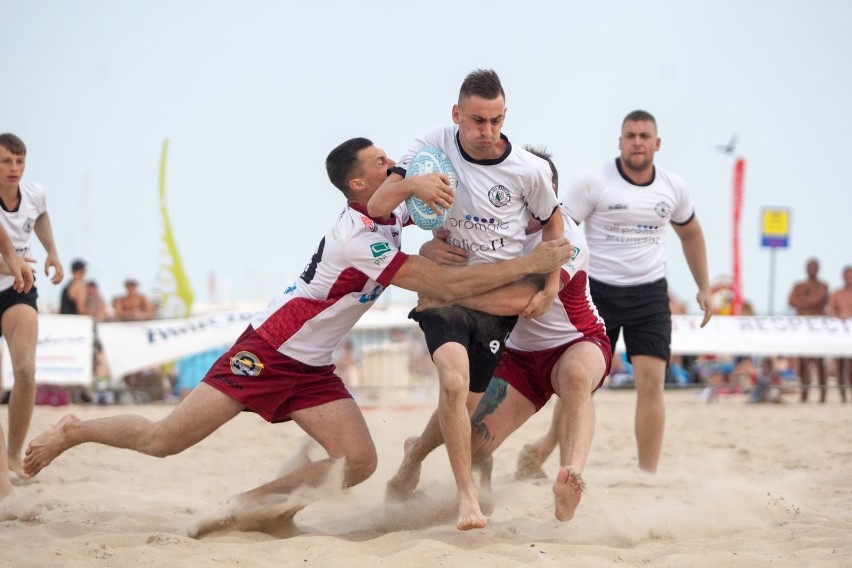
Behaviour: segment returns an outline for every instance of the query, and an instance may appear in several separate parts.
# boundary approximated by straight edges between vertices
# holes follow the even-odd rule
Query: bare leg
[[[827,396],[827,379],[825,366],[823,358],[814,358],[813,361],[817,376],[817,378],[820,390],[820,403],[825,403]]]
[[[17,498],[11,484],[7,462],[7,456],[3,431],[0,427],[0,521],[17,519],[28,520],[36,517],[40,513],[40,508],[36,505]]]
[[[352,399],[341,399],[320,406],[297,411],[292,414],[293,420],[312,437],[319,442],[328,453],[328,458],[315,461],[309,461],[286,475],[236,496],[226,510],[203,520],[189,531],[190,536],[197,537],[217,530],[255,530],[274,533],[300,510],[318,496],[299,495],[299,490],[314,488],[330,483],[329,490],[347,488],[362,482],[374,473],[377,463],[376,451],[360,409]],[[336,470],[340,476],[332,475]]]
[[[592,397],[593,389],[604,374],[606,363],[604,356],[599,347],[589,342],[582,342],[572,346],[563,354],[555,371],[553,381],[554,389],[563,401],[562,410],[562,417],[559,421],[560,467],[553,486],[556,519],[564,522],[572,519],[579,504],[584,486],[581,476],[588,458],[595,430],[595,412]]]
[[[551,422],[547,432],[531,444],[524,445],[518,456],[515,477],[520,480],[531,479],[542,479],[547,477],[542,465],[557,446],[559,437],[559,420],[563,413],[561,399],[557,399],[554,405]]]
[[[35,356],[38,328],[37,312],[29,305],[20,304],[11,307],[2,316],[2,332],[7,341],[14,377],[14,382],[9,403],[9,440],[7,450],[8,468],[22,478],[27,477],[22,466],[22,450],[33,413],[36,392],[35,375]]]
[[[446,445],[450,463],[456,481],[459,512],[457,526],[460,531],[486,527],[487,519],[481,511],[478,501],[478,493],[473,480],[471,468],[471,427],[466,402],[469,385],[469,365],[467,352],[463,346],[457,343],[445,343],[434,352],[433,358],[439,374],[440,390],[437,414],[441,432]]]
[[[202,382],[167,416],[156,423],[138,415],[123,415],[86,421],[81,421],[71,414],[67,416],[54,426],[33,439],[26,451],[24,470],[30,477],[35,475],[65,451],[81,443],[94,442],[114,447],[130,449],[157,457],[164,457],[178,453],[199,442],[235,416],[244,408],[241,404],[218,390]]]
[[[637,400],[635,420],[635,432],[637,443],[639,466],[642,470],[651,473],[656,473],[661,453],[665,422],[665,410],[663,394],[666,361],[655,357],[638,355],[632,357],[637,394]]]

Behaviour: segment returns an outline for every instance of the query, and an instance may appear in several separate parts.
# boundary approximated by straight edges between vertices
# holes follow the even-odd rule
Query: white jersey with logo
[[[40,216],[46,212],[46,200],[44,188],[41,184],[21,181],[19,185],[20,197],[20,203],[16,210],[12,211],[7,210],[4,203],[0,217],[0,224],[10,238],[12,244],[19,256],[32,257],[31,245],[35,222]],[[14,283],[14,277],[0,274],[0,291],[10,288]]]
[[[509,348],[522,351],[538,351],[557,347],[583,337],[605,333],[604,321],[599,315],[591,297],[588,280],[589,247],[581,229],[570,217],[563,205],[560,209],[564,222],[564,234],[574,247],[574,252],[570,259],[561,267],[560,276],[562,287],[553,304],[544,315],[531,319],[519,318],[506,344]],[[541,241],[541,231],[529,236],[525,248],[527,253],[532,251]]]
[[[507,143],[507,150],[501,158],[486,160],[474,160],[462,150],[458,140],[458,126],[452,125],[429,130],[414,141],[397,165],[405,170],[416,153],[427,146],[438,147],[448,156],[459,180],[454,202],[444,227],[450,232],[448,243],[471,252],[469,263],[474,264],[515,258],[522,253],[528,214],[547,222],[559,203],[551,187],[551,172],[547,163],[522,148],[513,147],[506,137],[502,136]]]
[[[369,217],[365,207],[349,202],[329,232],[325,234],[310,261],[299,278],[250,321],[257,332],[280,352],[303,363],[313,366],[324,366],[332,363],[333,352],[358,320],[375,302],[409,255],[400,251],[402,226],[408,221],[408,212],[404,204],[400,205],[388,219],[374,219]]]
[[[588,272],[592,278],[611,285],[626,286],[648,283],[665,277],[666,267],[665,245],[667,229],[670,223],[684,224],[690,221],[695,213],[684,179],[655,165],[654,179],[647,185],[634,185],[621,174],[618,159],[582,174],[572,182],[564,201],[570,216],[578,222],[585,222],[585,234],[593,254]]]

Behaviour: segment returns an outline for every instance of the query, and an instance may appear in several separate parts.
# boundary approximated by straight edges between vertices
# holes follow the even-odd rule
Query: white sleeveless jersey
[[[0,224],[8,235],[18,255],[32,257],[31,245],[35,222],[40,216],[46,212],[46,201],[44,188],[41,184],[21,181],[19,187],[21,199],[18,208],[14,211],[7,211],[4,206],[0,215]],[[14,283],[14,277],[0,274],[0,291],[10,288]]]
[[[648,283],[665,277],[666,267],[665,245],[667,229],[670,223],[685,224],[694,217],[694,208],[685,183],[681,177],[656,166],[654,178],[650,184],[640,186],[625,180],[614,160],[602,166],[586,172],[573,181],[564,200],[570,216],[578,222],[585,222],[585,234],[593,254],[588,272],[592,278],[611,285],[624,286]]]
[[[329,232],[323,237],[316,251],[300,277],[282,293],[275,297],[266,308],[253,317],[251,324],[258,333],[281,353],[311,366],[324,366],[332,363],[333,353],[357,321],[374,303],[409,256],[400,251],[402,226],[408,221],[408,213],[403,202],[389,219],[371,219],[364,206],[348,203]]]
[[[559,208],[563,216],[566,237],[574,247],[574,255],[561,267],[560,276],[562,287],[549,310],[543,315],[533,319],[520,317],[509,337],[506,345],[513,349],[523,351],[538,351],[560,346],[580,338],[605,332],[604,321],[599,315],[591,297],[588,280],[589,248],[582,231],[570,217],[563,206]],[[530,236],[525,246],[526,252],[532,251],[541,241],[541,230]]]
[[[469,263],[474,264],[515,258],[522,253],[528,213],[541,220],[547,221],[560,203],[552,191],[550,165],[522,148],[513,147],[504,135],[508,148],[502,157],[490,160],[474,160],[462,150],[458,140],[458,126],[450,125],[429,130],[415,141],[404,154],[397,165],[405,170],[418,151],[427,146],[439,147],[448,156],[459,180],[454,202],[444,226],[450,233],[447,242],[470,252]]]

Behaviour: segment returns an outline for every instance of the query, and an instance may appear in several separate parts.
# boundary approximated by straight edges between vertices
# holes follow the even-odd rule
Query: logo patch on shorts
[[[252,353],[246,351],[242,351],[230,358],[230,364],[231,370],[234,374],[244,376],[258,376],[263,369],[264,365],[259,360],[257,356]]]

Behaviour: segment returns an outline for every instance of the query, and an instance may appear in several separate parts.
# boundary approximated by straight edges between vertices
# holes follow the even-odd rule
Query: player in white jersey
[[[585,222],[585,231],[592,254],[589,271],[592,297],[605,323],[613,349],[623,328],[628,359],[632,362],[637,394],[635,425],[639,467],[646,472],[656,472],[661,452],[665,418],[663,391],[666,366],[670,358],[671,318],[665,273],[665,234],[670,224],[680,239],[686,260],[698,289],[696,297],[699,307],[704,311],[703,328],[713,314],[704,237],[683,179],[654,165],[654,154],[661,148],[654,116],[639,109],[627,115],[623,121],[619,140],[620,158],[580,175],[569,189],[565,201],[570,216],[578,222]],[[529,465],[530,459],[541,463],[554,447],[555,429],[552,425],[550,432],[524,451],[520,461]]]
[[[561,269],[561,288],[549,310],[539,318],[521,318],[511,333],[497,369],[485,393],[472,416],[472,458],[474,466],[482,470],[482,482],[489,492],[494,452],[507,437],[541,409],[555,392],[563,402],[560,413],[561,427],[558,437],[561,449],[560,467],[553,486],[556,517],[562,521],[570,521],[579,502],[583,486],[582,473],[590,449],[594,428],[594,407],[591,395],[602,383],[609,370],[611,349],[602,318],[598,315],[588,287],[589,250],[582,232],[562,207],[560,211],[565,223],[565,236],[576,251]],[[419,480],[421,464],[428,454],[443,442],[437,421],[433,419],[422,435],[406,439],[404,459],[397,473],[388,484],[388,492],[397,499],[405,499],[412,494]],[[525,308],[536,288],[528,282],[462,300],[462,304],[479,310],[486,306],[501,313],[516,314]],[[442,258],[453,264],[464,264],[467,255],[464,251],[454,250],[438,239],[424,245],[423,252],[435,258]],[[534,247],[541,239],[540,224],[533,221],[528,229],[529,235],[524,248]],[[558,190],[558,174],[549,154],[545,150],[530,149],[549,164],[552,171],[554,193]],[[421,308],[430,305],[431,299],[421,298]]]
[[[33,286],[24,292],[14,275],[1,274],[0,279],[0,332],[5,339],[9,350],[14,381],[9,402],[9,418],[8,445],[0,432],[0,469],[0,499],[12,495],[8,472],[12,471],[21,478],[25,477],[22,461],[23,446],[33,412],[36,392],[35,373],[35,358],[38,330],[37,288]],[[12,133],[0,134],[0,228],[9,238],[14,248],[12,253],[3,257],[10,269],[18,263],[32,259],[31,241],[34,232],[46,251],[45,273],[55,285],[62,281],[63,271],[54,242],[50,220],[46,207],[44,188],[40,185],[22,180],[26,163],[26,147],[21,139]]]
[[[559,204],[550,187],[550,173],[545,163],[522,148],[514,147],[501,131],[506,113],[505,94],[498,76],[493,70],[474,70],[463,81],[457,102],[452,109],[453,126],[431,130],[415,141],[400,161],[400,170],[391,176],[369,204],[371,214],[385,214],[409,195],[399,183],[404,178],[404,169],[417,152],[427,146],[437,146],[449,157],[458,178],[456,196],[444,226],[449,232],[448,242],[469,251],[473,263],[491,262],[521,255],[528,214],[544,223],[543,240],[561,238],[563,229],[561,215],[552,215]],[[456,306],[413,312],[410,316],[419,322],[438,372],[440,391],[437,411],[456,483],[459,506],[457,528],[464,530],[485,527],[487,519],[480,509],[476,488],[471,474],[469,413],[486,389],[517,316],[507,316]],[[534,316],[544,313],[558,292],[558,270],[546,276],[544,289],[536,294],[524,314]]]
[[[372,217],[366,214],[366,204],[395,163],[366,138],[354,138],[333,149],[325,162],[330,181],[347,197],[346,205],[322,240],[299,279],[258,314],[235,344],[214,364],[201,383],[165,418],[155,423],[139,416],[127,415],[83,422],[70,415],[31,442],[23,465],[32,476],[66,450],[83,442],[95,442],[162,457],[174,454],[196,444],[243,410],[253,411],[272,423],[292,420],[322,445],[330,457],[304,464],[288,474],[237,496],[229,514],[202,521],[189,532],[194,536],[225,528],[264,530],[283,516],[297,513],[301,505],[271,514],[269,497],[287,495],[303,484],[315,486],[324,481],[334,461],[343,457],[343,486],[348,487],[367,479],[376,468],[376,451],[360,410],[336,374],[331,356],[352,326],[390,284],[445,298],[460,297],[509,283],[529,273],[548,273],[567,259],[571,249],[565,239],[543,244],[533,255],[499,263],[461,268],[443,268],[422,257],[407,255],[400,250],[400,230],[410,220],[404,204],[387,217]],[[416,193],[424,197],[439,174],[409,180]]]

